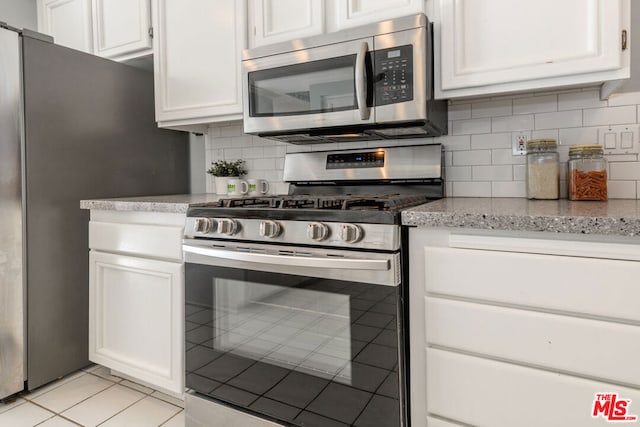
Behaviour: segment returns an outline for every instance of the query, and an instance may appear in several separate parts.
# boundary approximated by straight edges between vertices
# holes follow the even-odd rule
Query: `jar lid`
[[[527,150],[554,150],[558,147],[555,139],[532,139],[527,142]]]
[[[580,144],[578,145],[571,145],[569,148],[569,153],[592,153],[603,152],[603,148],[601,145],[597,144]]]

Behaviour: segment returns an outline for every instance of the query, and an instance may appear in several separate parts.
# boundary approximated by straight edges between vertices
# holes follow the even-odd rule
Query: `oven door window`
[[[400,287],[373,285],[328,279],[209,266],[186,263],[186,345],[187,387],[211,397],[280,420],[301,425],[330,425],[330,421],[344,424],[398,426],[400,421],[398,349],[399,331],[397,316]]]
[[[354,78],[356,54],[333,58],[313,61],[252,72],[248,74],[250,95],[249,106],[250,117],[271,117],[333,112],[358,109]]]

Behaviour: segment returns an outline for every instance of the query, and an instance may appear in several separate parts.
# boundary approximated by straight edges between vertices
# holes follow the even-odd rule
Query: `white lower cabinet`
[[[184,391],[184,271],[180,249],[184,215],[120,212],[92,211],[90,226],[90,256],[89,359],[143,383],[175,395],[181,395]]]
[[[542,233],[522,235],[424,229],[413,229],[410,233],[411,250],[410,279],[411,389],[412,426],[444,427],[458,425],[503,427],[566,426],[609,426],[603,415],[592,417],[596,393],[618,393],[619,399],[631,399],[628,415],[640,415],[640,311],[636,308],[640,295],[640,247],[633,241],[607,242],[568,237],[564,239]]]

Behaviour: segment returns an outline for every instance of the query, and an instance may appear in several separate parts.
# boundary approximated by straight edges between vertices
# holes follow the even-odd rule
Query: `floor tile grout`
[[[109,417],[101,421],[98,425],[102,425],[128,409],[149,397],[158,402],[168,405],[178,411],[166,419],[159,422],[158,426],[164,425],[184,412],[184,408],[170,399],[179,399],[173,396],[135,382],[130,380],[125,383],[125,379],[114,375],[105,375],[94,372],[103,367],[100,365],[95,365],[88,368],[87,367],[42,387],[52,387],[48,390],[40,392],[36,390],[33,396],[28,393],[17,397],[18,402],[11,405],[13,406],[0,414],[1,416],[27,403],[30,403],[39,408],[46,411],[50,416],[34,425],[39,426],[59,417],[65,421],[76,426],[84,427],[84,425],[62,414],[70,410],[112,388],[119,384],[123,387],[139,394],[137,399],[125,407],[120,409],[115,413],[109,415]],[[90,395],[59,412],[33,400],[54,392],[66,384],[71,384],[75,381],[87,375],[107,381],[112,384]],[[133,388],[133,384],[143,386],[144,390]],[[166,395],[167,399],[160,397]]]

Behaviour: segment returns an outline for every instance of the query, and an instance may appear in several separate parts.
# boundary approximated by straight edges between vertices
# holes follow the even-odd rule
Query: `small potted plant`
[[[239,159],[235,161],[217,160],[219,161],[212,162],[212,166],[206,172],[214,176],[215,182],[216,194],[227,194],[227,183],[230,178],[239,178],[247,173],[244,163],[244,161]]]

